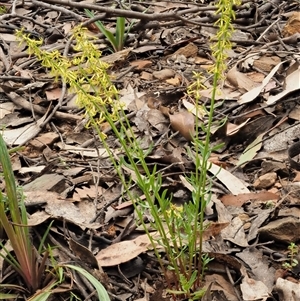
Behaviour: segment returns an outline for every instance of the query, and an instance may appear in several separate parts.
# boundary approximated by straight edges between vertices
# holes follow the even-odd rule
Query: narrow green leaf
[[[19,296],[16,294],[6,294],[0,293],[0,300],[8,300],[17,298]]]
[[[101,21],[96,21],[95,23],[96,25],[102,33],[108,40],[114,49],[115,52],[118,51],[118,44],[116,39],[112,33],[108,30],[105,27]],[[93,18],[95,16],[90,10],[86,9],[85,8],[85,13],[86,13],[88,17]]]
[[[28,301],[47,301],[50,296],[53,293],[48,291],[46,292],[42,292],[35,296],[34,296],[27,300]]]
[[[95,288],[97,292],[99,299],[99,301],[110,301],[109,295],[103,285],[92,275],[85,270],[83,268],[72,265],[67,265],[69,264],[63,266],[75,270],[80,273],[86,278],[90,281]]]
[[[24,203],[20,202],[21,208],[24,211],[22,215],[20,211],[16,184],[12,167],[8,151],[2,135],[0,135],[0,162],[2,166],[5,183],[6,193],[6,201],[3,203],[3,195],[0,193],[0,198],[1,202],[0,207],[0,221],[11,243],[13,249],[16,255],[17,261],[13,263],[13,266],[20,275],[22,276],[28,287],[32,287],[35,285],[32,281],[32,253],[29,233],[29,229],[26,225],[27,225],[26,211]],[[7,210],[6,206],[8,206],[11,222],[7,216]],[[24,227],[16,225],[25,225]],[[6,261],[7,257],[5,257]]]
[[[125,26],[125,18],[123,17],[119,17],[117,18],[116,33],[116,39],[117,43],[118,51],[123,49],[124,42]]]

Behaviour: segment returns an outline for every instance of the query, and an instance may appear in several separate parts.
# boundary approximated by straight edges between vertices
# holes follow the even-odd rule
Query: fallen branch
[[[129,18],[133,18],[143,20],[153,21],[154,20],[165,20],[163,21],[170,20],[183,20],[182,16],[189,13],[194,13],[202,11],[212,10],[216,10],[216,7],[212,6],[200,7],[195,7],[176,12],[161,13],[157,13],[151,14],[137,12],[129,10],[111,8],[102,6],[85,3],[80,3],[67,0],[46,0],[42,2],[45,2],[54,4],[58,4],[71,7],[84,9],[84,8],[109,14],[111,16],[121,16]],[[32,2],[39,5],[40,1],[33,0]],[[190,21],[188,19],[184,19],[185,23]]]

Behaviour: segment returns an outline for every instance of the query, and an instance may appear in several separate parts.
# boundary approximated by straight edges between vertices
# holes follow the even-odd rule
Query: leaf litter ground
[[[83,12],[86,7],[101,15],[108,27],[113,29],[115,16],[124,16],[135,23],[129,34],[124,50],[111,54],[103,37],[92,24],[87,25],[91,34],[98,36],[97,44],[103,52],[102,60],[111,64],[110,72],[136,136],[142,139],[144,149],[154,143],[154,148],[147,158],[149,165],[157,165],[163,179],[163,187],[173,194],[173,201],[182,204],[190,199],[192,188],[182,175],[193,172],[193,163],[186,152],[194,126],[196,110],[192,99],[187,94],[187,88],[193,81],[193,71],[201,72],[204,77],[206,89],[201,92],[202,110],[198,111],[197,119],[205,125],[207,118],[204,107],[209,105],[211,86],[209,70],[213,63],[209,44],[214,38],[216,17],[214,3],[190,2],[131,2],[131,9],[125,9],[116,2],[94,1],[73,2],[61,0],[33,1],[11,1],[0,3],[8,10],[0,16],[1,28],[1,80],[0,121],[6,143],[11,147],[25,146],[11,158],[18,183],[24,189],[30,224],[36,233],[43,233],[50,222],[54,220],[49,237],[51,243],[60,247],[56,255],[58,261],[74,261],[91,271],[108,289],[112,300],[168,300],[162,276],[146,235],[136,225],[134,211],[131,201],[122,196],[122,187],[103,147],[91,129],[86,129],[82,111],[76,105],[76,96],[69,93],[60,82],[56,82],[32,55],[28,56],[25,45],[19,45],[13,30],[23,28],[34,36],[44,38],[44,49],[69,50],[66,43],[73,26],[89,20]],[[211,157],[210,177],[215,175],[212,200],[206,210],[206,219],[209,225],[205,233],[204,251],[215,259],[210,263],[205,279],[208,292],[202,300],[300,300],[299,264],[288,270],[281,265],[288,261],[288,244],[300,242],[300,221],[299,200],[300,166],[298,162],[300,127],[299,91],[300,87],[299,45],[300,27],[299,1],[268,1],[245,1],[236,10],[235,31],[232,37],[232,50],[228,52],[228,68],[224,82],[220,86],[214,120],[218,121],[227,116],[227,123],[213,133],[212,145],[222,142],[225,146]],[[104,122],[102,126],[111,149],[117,157],[119,144]],[[76,282],[73,290],[86,297],[90,289],[85,283]],[[6,264],[1,263],[2,280],[7,276]],[[124,167],[124,173],[130,175],[131,171]]]

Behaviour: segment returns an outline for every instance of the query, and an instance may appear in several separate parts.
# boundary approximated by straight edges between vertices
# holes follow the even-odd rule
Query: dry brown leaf
[[[250,72],[248,73],[248,77],[252,80],[257,83],[261,83],[264,80],[265,76],[263,73],[261,73],[254,71],[255,72]]]
[[[177,76],[176,76],[173,78],[167,79],[166,82],[167,83],[174,86],[178,86],[176,87],[180,86],[180,78]]]
[[[101,57],[101,61],[105,62],[109,64],[112,64],[123,61],[127,61],[126,60],[129,54],[132,50],[134,48],[127,48],[123,50],[122,50],[106,56]]]
[[[296,33],[300,33],[300,12],[294,12],[294,13],[289,19],[287,23],[284,27],[282,33],[284,37],[288,37],[293,35]]]
[[[96,256],[99,266],[113,266],[129,261],[137,256],[142,253],[147,251],[150,246],[150,241],[147,234],[140,236],[133,240],[128,241],[124,241],[117,243],[111,245],[106,248],[101,250]]]
[[[184,55],[186,58],[191,57],[195,57],[197,55],[198,51],[198,47],[193,43],[190,43],[183,47],[182,47],[175,52],[172,56],[174,55],[178,56],[179,55]]]
[[[253,62],[253,66],[259,69],[260,70],[267,72],[270,72],[275,66],[281,62],[281,59],[277,56],[263,56]]]
[[[130,65],[136,67],[136,70],[140,70],[151,67],[152,63],[152,61],[148,60],[138,60],[131,62]]]
[[[191,112],[183,111],[170,116],[169,114],[171,125],[174,131],[179,131],[179,132],[186,140],[191,141],[193,138],[195,131],[194,127],[195,125],[195,121],[194,116]]]
[[[204,230],[203,235],[203,239],[206,240],[211,239],[209,238],[215,237],[220,234],[222,230],[226,228],[230,223],[228,222],[219,223],[217,222],[209,222],[209,223],[208,227]]]
[[[55,100],[59,99],[60,98],[62,93],[62,89],[60,88],[54,88],[56,89],[49,90],[45,92],[46,96],[48,101]]]
[[[213,65],[213,61],[206,58],[197,56],[195,59],[195,64],[200,65],[207,65],[211,66]]]
[[[153,79],[153,78],[152,74],[148,72],[142,71],[141,76],[140,74],[140,79],[146,80],[149,81]]]
[[[267,191],[260,191],[262,192],[254,193],[247,193],[235,195],[225,195],[220,198],[220,199],[225,206],[235,206],[239,207],[243,205],[246,202],[251,200],[268,201],[272,200],[276,200],[280,199],[278,195]]]
[[[168,107],[160,105],[159,108],[159,109],[163,114],[165,116],[169,117],[170,115],[170,109]]]
[[[165,133],[168,129],[168,121],[167,119],[160,110],[152,109],[150,109],[147,113],[146,117],[148,122],[161,133]]]
[[[154,77],[155,78],[161,80],[165,80],[171,78],[175,76],[175,71],[171,69],[161,69],[163,70],[155,71],[152,73]]]
[[[75,240],[71,238],[69,238],[68,243],[69,241],[69,246],[73,253],[83,262],[87,263],[93,267],[98,269],[99,268],[98,263],[95,257],[91,251],[87,248]]]
[[[257,86],[257,84],[253,81],[245,74],[241,72],[238,71],[236,66],[235,66],[227,72],[227,79],[229,82],[229,83],[238,88],[241,89],[248,91],[249,91]]]

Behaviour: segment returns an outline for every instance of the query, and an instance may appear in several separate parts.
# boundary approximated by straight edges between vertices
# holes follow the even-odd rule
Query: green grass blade
[[[99,301],[110,301],[109,295],[103,285],[93,276],[85,270],[82,268],[72,265],[64,265],[64,267],[67,267],[71,269],[75,270],[80,273],[86,278],[90,281],[95,288],[97,292],[99,299]]]
[[[8,294],[0,293],[0,300],[5,300],[16,299],[18,296],[18,294]]]
[[[44,301],[48,300],[48,299],[52,293],[53,292],[43,292],[39,293],[39,295],[31,297],[31,298],[26,301]]]
[[[118,48],[118,51],[123,49],[124,42],[125,26],[125,18],[123,17],[119,17],[117,18],[116,33],[116,40]]]
[[[3,202],[4,198],[2,194],[0,194],[0,221],[9,239],[16,256],[17,262],[10,262],[15,269],[23,278],[28,288],[35,288],[34,275],[35,263],[34,253],[33,253],[30,239],[29,228],[27,225],[26,209],[24,203],[24,199],[19,202],[16,184],[12,167],[8,151],[2,135],[0,135],[0,162],[2,166],[5,183],[6,197],[5,202]],[[9,213],[10,218],[7,217]]]
[[[18,202],[16,185],[14,176],[11,164],[10,159],[6,145],[3,139],[2,135],[0,135],[0,162],[2,166],[4,179],[5,180],[7,197],[9,201],[7,202],[10,210],[10,213],[12,217],[12,221],[16,223],[21,224],[22,222],[18,206]]]
[[[108,40],[114,49],[115,53],[117,51],[118,47],[117,41],[114,35],[108,30],[105,27],[101,21],[96,21],[95,23],[96,25],[102,33]],[[95,16],[90,10],[86,9],[85,8],[85,13],[86,13],[88,17],[93,18]]]
[[[45,241],[49,233],[51,228],[54,221],[55,220],[51,221],[46,230],[44,234],[43,235],[43,236],[39,245],[38,252],[38,254],[41,254],[42,252],[42,250],[44,246]]]

